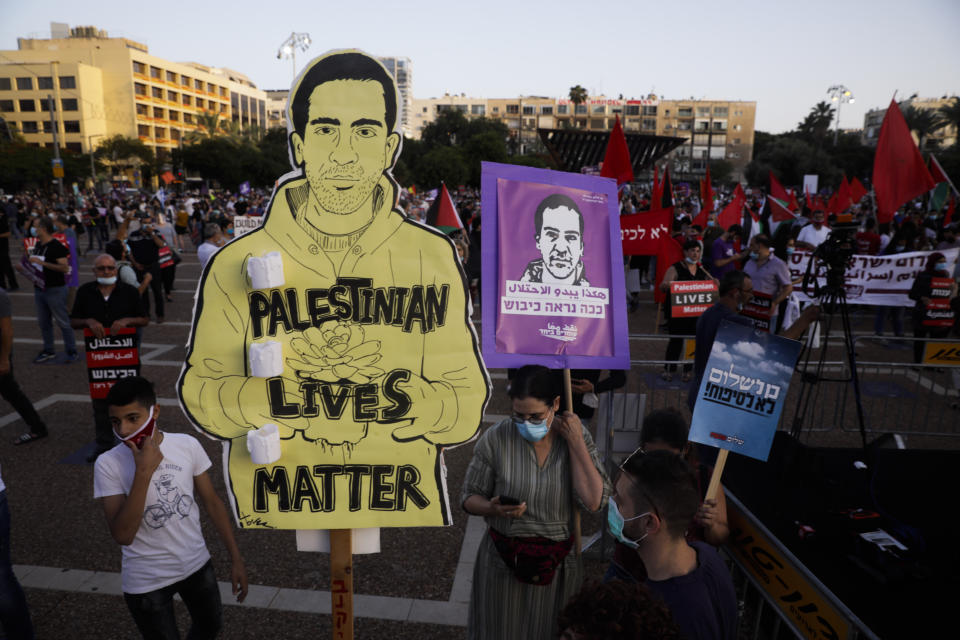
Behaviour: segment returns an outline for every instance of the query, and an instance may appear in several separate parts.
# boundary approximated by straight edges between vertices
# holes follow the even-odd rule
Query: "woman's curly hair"
[[[614,580],[606,583],[587,582],[577,594],[566,604],[559,617],[559,629],[561,634],[568,629],[574,631],[583,640],[636,640],[651,639],[680,640],[680,632],[669,611],[663,602],[655,598],[647,588],[640,584]]]

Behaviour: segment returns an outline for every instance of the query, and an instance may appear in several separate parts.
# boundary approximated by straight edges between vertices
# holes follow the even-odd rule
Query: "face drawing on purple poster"
[[[520,279],[521,282],[557,284],[567,284],[575,286],[589,286],[582,260],[584,251],[583,234],[584,225],[582,213],[573,199],[563,194],[558,193],[550,195],[540,202],[535,213],[535,241],[541,257],[528,263]]]
[[[564,186],[511,180],[498,180],[498,230],[500,238],[499,269],[500,300],[496,336],[498,350],[507,353],[590,355],[613,355],[610,298],[611,288],[608,205],[606,194]]]

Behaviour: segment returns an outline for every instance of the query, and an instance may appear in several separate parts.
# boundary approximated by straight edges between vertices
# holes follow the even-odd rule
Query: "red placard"
[[[950,296],[953,286],[952,278],[934,277],[931,281],[930,303],[926,307],[923,325],[929,327],[951,327],[954,323],[954,313],[950,304]]]
[[[92,399],[103,399],[117,380],[126,377],[137,376],[140,372],[139,353],[135,328],[122,328],[112,335],[109,329],[105,329],[105,337],[97,338],[90,329],[84,329],[84,336],[90,394]]]
[[[770,332],[771,326],[771,317],[772,295],[763,293],[755,290],[751,301],[745,305],[741,314],[752,319],[754,324],[754,328],[761,331]]]
[[[686,281],[674,281],[670,283],[671,307],[671,318],[697,317],[714,304],[718,291],[716,283],[711,280],[688,280]]]

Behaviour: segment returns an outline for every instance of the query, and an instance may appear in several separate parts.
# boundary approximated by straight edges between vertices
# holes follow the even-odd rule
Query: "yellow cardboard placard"
[[[960,366],[960,342],[926,342],[924,350],[923,364],[942,366]]]
[[[471,440],[477,433],[491,388],[470,318],[466,279],[451,240],[438,231],[407,219],[397,205],[398,187],[390,172],[400,153],[396,83],[377,60],[359,51],[334,51],[313,60],[295,81],[288,106],[290,155],[296,170],[280,178],[261,226],[226,244],[212,257],[200,280],[187,359],[178,384],[182,408],[198,429],[224,441],[227,485],[235,515],[242,528],[327,529],[442,525],[452,523],[441,450]],[[255,464],[246,446],[247,433],[269,423],[279,426],[282,456],[273,464]],[[283,357],[251,364],[251,346],[278,342]],[[273,265],[257,280],[247,272],[253,258]]]

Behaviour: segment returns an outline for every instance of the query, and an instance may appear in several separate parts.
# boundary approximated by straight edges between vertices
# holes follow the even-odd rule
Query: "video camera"
[[[808,284],[812,279],[814,283],[814,292],[811,297],[820,297],[821,293],[819,283],[814,276],[813,263],[822,264],[826,271],[826,291],[840,292],[844,290],[845,272],[856,251],[855,236],[859,226],[850,215],[837,217],[831,224],[831,230],[825,241],[820,244],[814,251],[807,266],[803,281],[803,290],[807,295],[811,295],[808,291]],[[819,266],[815,271],[819,273]]]

